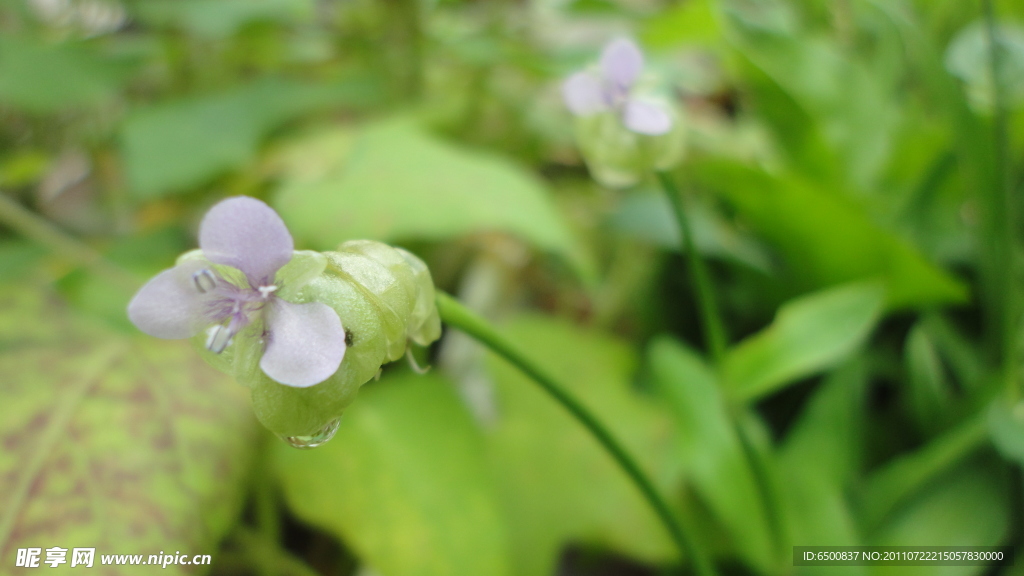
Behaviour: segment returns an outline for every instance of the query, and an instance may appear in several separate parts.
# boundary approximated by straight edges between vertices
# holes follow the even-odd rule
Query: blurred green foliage
[[[330,250],[345,239],[368,238],[400,244],[426,259],[439,286],[498,321],[504,333],[565,383],[634,453],[723,572],[741,574],[829,573],[829,568],[791,567],[792,545],[1024,545],[1024,395],[1021,391],[1020,199],[1024,181],[1024,2],[994,0],[995,64],[982,1],[938,0],[0,0],[0,575],[10,572],[19,546],[96,546],[99,553],[211,552],[216,574],[351,573],[403,576],[675,573],[681,560],[635,488],[581,428],[510,366],[450,334],[420,357],[435,366],[424,378],[394,365],[360,394],[329,445],[304,453],[258,433],[244,389],[208,368],[186,345],[138,336],[123,314],[133,289],[195,244],[194,234],[204,210],[227,195],[247,194],[267,200],[285,219],[300,249]],[[572,121],[559,99],[559,81],[594,58],[604,42],[622,34],[636,38],[686,115],[687,158],[672,174],[687,197],[695,250],[708,261],[731,345],[719,367],[702,352],[698,310],[680,254],[676,221],[652,179],[627,190],[606,190],[591,181],[572,139]],[[850,573],[983,574],[983,567],[860,568]]]

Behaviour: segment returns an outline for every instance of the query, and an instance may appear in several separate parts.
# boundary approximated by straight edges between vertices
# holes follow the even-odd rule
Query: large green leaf
[[[929,443],[915,451],[901,456],[887,463],[868,478],[864,488],[862,512],[865,525],[871,528],[879,526],[903,504],[920,492],[934,480],[969,456],[983,444],[986,438],[985,420],[980,417],[975,417],[933,439]]]
[[[994,444],[1005,457],[1024,464],[1024,401],[1018,401],[1012,404],[1001,399],[993,402],[988,413],[988,428]]]
[[[383,576],[459,576],[475,574],[500,576],[511,573],[502,515],[488,474],[481,435],[449,384],[435,375],[402,374],[366,387],[347,412],[333,441],[313,451],[298,451],[282,443],[274,446],[274,465],[291,511],[303,520],[322,527],[341,537],[368,566]]]
[[[515,573],[522,576],[545,576],[553,574],[561,547],[573,542],[602,546],[643,560],[666,563],[676,556],[671,542],[641,494],[590,434],[559,405],[515,368],[495,358],[490,368],[497,388],[499,419],[487,437],[492,466],[509,519]],[[629,388],[636,361],[635,354],[621,341],[559,321],[529,316],[503,326],[503,332],[527,354],[568,387],[572,394],[599,417],[631,452],[666,495],[671,493],[679,477],[678,459],[674,457],[674,436],[669,417]]]
[[[808,402],[799,418],[793,425],[780,451],[780,462],[785,468],[799,471],[803,475],[819,476],[835,486],[847,486],[858,474],[862,465],[862,440],[864,433],[864,411],[866,399],[867,372],[864,360],[856,357],[828,375]]]
[[[75,321],[60,303],[43,293],[8,285],[0,288],[0,398],[0,434],[5,447],[0,457],[0,574],[12,569],[15,549],[29,547],[95,547],[97,566],[103,554],[153,554],[178,550],[190,554],[210,554],[237,517],[258,430],[244,389],[206,365],[186,343],[148,339],[123,339]],[[109,568],[111,574],[136,573],[138,568]],[[173,567],[174,574],[193,573],[181,566]]]
[[[667,48],[693,44],[716,46],[721,42],[721,32],[715,7],[716,2],[712,0],[690,0],[667,9],[646,21],[642,34],[643,43],[652,48]]]
[[[480,231],[499,230],[518,234],[538,247],[575,258],[577,247],[539,180],[500,157],[446,143],[407,121],[389,121],[366,126],[357,131],[333,129],[294,143],[283,156],[283,181],[274,203],[295,234],[323,249],[330,249],[347,239],[366,238],[381,240],[444,239]]]
[[[1009,487],[1000,470],[989,462],[980,460],[944,475],[901,510],[871,537],[869,544],[888,546],[993,546],[1005,543],[1009,535],[1011,510],[1008,499]],[[984,566],[875,566],[870,571],[871,575],[916,576],[937,575],[962,576],[989,572]]]
[[[779,483],[789,537],[793,545],[852,546],[864,544],[846,490],[860,471],[863,430],[863,416],[867,378],[864,362],[856,359],[839,368],[829,376],[811,398],[790,432],[779,452],[779,473],[783,481]],[[833,568],[803,566],[798,569],[799,574],[830,574]],[[865,574],[867,567],[852,567],[844,569],[852,574]]]
[[[922,307],[966,300],[967,290],[962,283],[928,262],[911,246],[873,223],[862,208],[847,198],[826,192],[794,177],[778,176],[731,162],[706,162],[694,166],[697,178],[706,186],[723,194],[748,222],[767,240],[779,250],[787,266],[787,277],[794,289],[804,291],[853,280],[878,278],[885,282],[888,308]]]
[[[889,154],[893,132],[899,121],[899,111],[894,97],[895,80],[880,67],[872,68],[856,57],[860,52],[845,50],[831,38],[799,32],[767,33],[762,29],[755,29],[727,9],[726,14],[732,14],[729,38],[742,55],[786,92],[820,128],[822,135],[845,164],[848,179],[861,187],[870,186],[885,163]],[[889,46],[880,42],[876,50],[881,51]],[[815,166],[800,166],[810,171],[817,171]]]
[[[96,103],[111,96],[126,78],[128,69],[124,63],[116,59],[102,57],[82,43],[50,44],[5,33],[0,39],[0,103],[33,112],[52,112],[69,107]]]
[[[723,365],[724,380],[730,395],[738,399],[748,400],[769,394],[783,386],[837,364],[864,342],[877,321],[883,308],[884,292],[877,283],[856,283],[822,291],[793,300],[782,306],[772,324],[762,331],[746,339],[728,352]]]
[[[677,422],[680,453],[687,478],[723,526],[740,555],[749,565],[770,571],[774,563],[769,523],[755,474],[730,415],[715,373],[695,352],[668,338],[659,338],[652,343],[648,352],[652,379],[660,396],[666,399]]]
[[[262,139],[271,130],[298,113],[335,102],[344,102],[351,97],[359,97],[360,86],[345,84],[316,86],[275,79],[264,79],[219,94],[161,103],[138,111],[127,120],[122,133],[122,148],[129,184],[133,194],[146,197],[178,192],[201,183],[228,169],[241,166],[252,160]]]

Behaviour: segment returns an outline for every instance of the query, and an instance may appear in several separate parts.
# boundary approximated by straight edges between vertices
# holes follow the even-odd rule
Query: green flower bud
[[[624,126],[618,114],[607,112],[575,118],[575,135],[582,154],[593,177],[604,185],[611,187],[626,187],[635,184],[652,171],[670,169],[682,159],[685,149],[685,128],[679,113],[666,106],[672,121],[671,129],[663,134],[651,135],[637,133]]]
[[[341,415],[343,411],[354,399],[359,388],[377,375],[383,364],[404,357],[409,340],[425,346],[441,337],[440,321],[434,300],[434,286],[427,267],[419,258],[405,251],[374,241],[358,240],[344,243],[336,251],[324,253],[328,263],[322,273],[304,286],[294,300],[298,303],[321,302],[332,308],[338,315],[345,330],[348,346],[338,371],[322,383],[306,388],[296,388],[275,382],[259,369],[256,353],[247,354],[246,367],[235,367],[234,376],[249,378],[256,415],[266,427],[278,434],[287,437],[313,434]],[[258,352],[259,345],[241,348]]]

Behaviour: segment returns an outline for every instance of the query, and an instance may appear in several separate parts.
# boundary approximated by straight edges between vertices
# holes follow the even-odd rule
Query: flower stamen
[[[203,269],[193,274],[192,278],[195,288],[201,293],[206,293],[215,288],[217,283],[214,273],[209,269]]]
[[[206,348],[215,354],[219,354],[223,352],[227,346],[231,343],[233,335],[232,331],[226,325],[220,324],[211,328],[209,332],[206,344]]]

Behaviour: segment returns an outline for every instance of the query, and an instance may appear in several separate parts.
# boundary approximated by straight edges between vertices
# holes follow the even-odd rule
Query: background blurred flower
[[[581,71],[570,76],[563,85],[563,95],[567,106],[576,116],[586,116],[609,111],[615,112],[627,128],[639,134],[658,135],[668,133],[673,123],[670,114],[657,104],[639,99],[633,92],[644,66],[643,54],[633,41],[626,39],[618,39],[607,45],[602,54],[598,71]]]
[[[626,39],[616,39],[603,49],[598,71],[585,70],[574,74],[563,83],[563,96],[567,106],[576,117],[575,128],[576,142],[595,180],[608,187],[624,187],[634,185],[651,171],[672,168],[683,156],[685,132],[679,112],[667,101],[648,94],[640,95],[639,82],[644,66],[644,55],[635,43]]]

